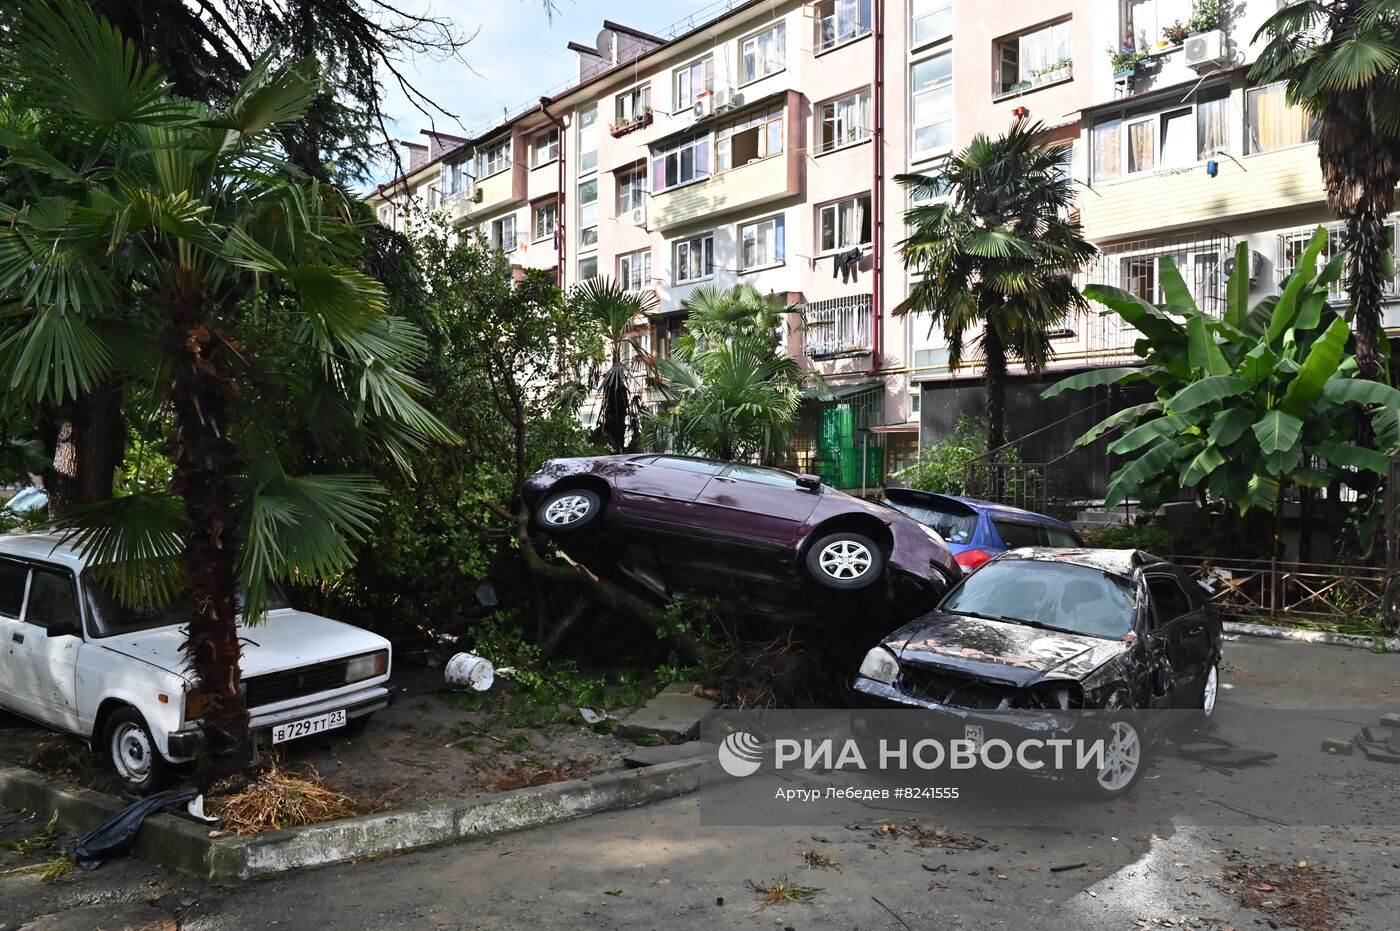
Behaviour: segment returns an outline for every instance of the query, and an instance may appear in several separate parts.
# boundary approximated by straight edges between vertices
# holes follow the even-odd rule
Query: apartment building
[[[656,310],[637,326],[652,352],[663,356],[685,324],[685,298],[698,287],[749,283],[798,307],[785,334],[788,351],[824,378],[805,405],[791,466],[816,471],[842,487],[871,486],[914,456],[920,439],[945,435],[960,412],[980,413],[983,403],[976,364],[950,371],[945,340],[923,318],[894,313],[909,296],[909,277],[898,254],[910,197],[895,176],[929,169],[979,133],[999,134],[1020,114],[1040,122],[1071,149],[1064,168],[1075,184],[1084,231],[1104,254],[1081,275],[1157,299],[1156,259],[1174,255],[1204,309],[1218,311],[1236,239],[1248,240],[1256,295],[1272,292],[1317,222],[1328,222],[1316,154],[1316,127],[1284,102],[1281,86],[1250,87],[1251,38],[1277,3],[1266,0],[1236,2],[1216,28],[1176,43],[1162,31],[1192,16],[1192,0],[818,0],[722,0],[656,35],[606,20],[594,42],[568,44],[577,68],[572,84],[468,138],[428,134],[428,144],[411,143],[408,172],[370,197],[386,223],[399,223],[413,205],[441,211],[526,267],[554,269],[565,287],[601,274],[656,295]],[[1037,400],[1041,388],[1073,370],[1131,361],[1134,336],[1095,311],[1074,316],[1057,336],[1050,373],[1012,385],[1010,436],[1023,438],[1022,453],[1043,461],[1059,455],[1111,399],[1065,396],[1048,406]],[[1149,53],[1132,74],[1114,74],[1107,52],[1129,40]],[[1103,462],[1085,460],[1079,476],[1087,494],[1105,478]],[[1394,307],[1386,324],[1400,326]]]

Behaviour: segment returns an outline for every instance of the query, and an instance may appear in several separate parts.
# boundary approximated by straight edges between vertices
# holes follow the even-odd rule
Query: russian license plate
[[[965,725],[965,739],[970,745],[973,750],[980,750],[984,739],[984,733],[982,725]]]
[[[275,744],[306,737],[345,726],[347,722],[346,710],[338,710],[327,713],[275,725],[272,729],[272,742]]]

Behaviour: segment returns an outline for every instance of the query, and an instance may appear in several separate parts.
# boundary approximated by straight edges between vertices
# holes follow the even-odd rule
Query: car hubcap
[[[113,758],[118,773],[122,778],[134,782],[141,782],[150,774],[153,749],[147,736],[139,727],[129,723],[124,723],[114,732],[112,740]]]
[[[819,564],[824,572],[832,578],[840,580],[851,580],[859,578],[868,571],[873,561],[872,555],[868,547],[855,541],[844,540],[834,542],[823,548],[819,555]]]
[[[557,526],[562,526],[575,523],[582,519],[589,513],[591,506],[589,499],[581,495],[566,495],[555,500],[545,509],[544,518],[546,523]]]
[[[1206,716],[1210,716],[1213,712],[1216,700],[1218,687],[1218,667],[1213,665],[1208,671],[1203,692],[1203,709]]]
[[[1140,763],[1141,745],[1136,729],[1126,722],[1119,721],[1112,723],[1110,737],[1105,752],[1105,761],[1097,776],[1098,783],[1106,790],[1117,791],[1130,784],[1136,773]]]

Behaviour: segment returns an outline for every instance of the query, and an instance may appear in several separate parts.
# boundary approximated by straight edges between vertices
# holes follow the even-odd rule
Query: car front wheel
[[[595,526],[601,518],[603,509],[601,496],[592,490],[580,488],[570,488],[551,492],[542,499],[536,512],[538,524],[547,532],[554,535],[577,533]]]
[[[850,532],[837,532],[818,539],[807,551],[806,566],[809,573],[818,584],[837,590],[856,590],[865,588],[879,580],[884,568],[884,554],[873,540],[861,534]]]
[[[149,794],[162,786],[168,780],[171,766],[161,755],[142,715],[133,708],[126,707],[114,712],[105,723],[102,736],[103,748],[114,773],[127,789],[141,795]]]

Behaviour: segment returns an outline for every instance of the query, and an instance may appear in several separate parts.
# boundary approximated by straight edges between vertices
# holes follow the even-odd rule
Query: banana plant
[[[1343,274],[1344,252],[1319,268],[1328,233],[1320,226],[1279,294],[1249,306],[1248,245],[1239,242],[1223,318],[1201,312],[1173,260],[1162,256],[1159,264],[1164,304],[1154,305],[1125,290],[1098,284],[1085,288],[1085,295],[1109,309],[1142,334],[1134,346],[1142,364],[1080,373],[1051,386],[1041,397],[1106,385],[1149,385],[1155,397],[1112,414],[1076,440],[1076,448],[1112,435],[1109,451],[1132,458],[1112,475],[1106,493],[1107,507],[1135,497],[1152,507],[1186,489],[1202,489],[1213,499],[1229,502],[1241,512],[1276,509],[1286,486],[1326,487],[1344,468],[1384,473],[1388,453],[1400,446],[1400,390],[1360,377],[1350,326],[1328,305],[1328,288]],[[1376,450],[1352,444],[1358,405],[1367,411],[1376,439]]]

